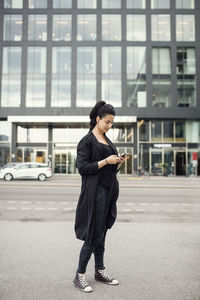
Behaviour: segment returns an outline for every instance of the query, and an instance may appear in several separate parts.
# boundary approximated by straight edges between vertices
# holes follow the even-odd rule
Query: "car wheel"
[[[46,175],[42,173],[42,174],[39,175],[38,178],[40,181],[45,181],[46,179]]]
[[[6,175],[5,173],[4,179],[7,181],[11,181],[13,178],[12,174],[8,173]]]

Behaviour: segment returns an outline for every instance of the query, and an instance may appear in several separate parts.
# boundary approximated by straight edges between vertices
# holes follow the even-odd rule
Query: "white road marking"
[[[69,211],[73,211],[73,208],[63,208],[63,210]]]
[[[131,212],[133,210],[129,209],[127,209],[125,208],[120,211],[125,212]]]
[[[48,208],[48,210],[58,210],[58,208]]]
[[[23,207],[19,209],[23,210],[32,210],[34,208],[28,207]]]
[[[18,208],[14,207],[5,207],[5,209],[12,210],[16,210]]]
[[[32,209],[34,210],[45,210],[45,207],[36,207],[34,208]]]

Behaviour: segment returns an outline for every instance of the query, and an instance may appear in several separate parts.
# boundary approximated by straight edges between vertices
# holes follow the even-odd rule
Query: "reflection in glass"
[[[19,162],[23,162],[23,149],[21,148],[17,148],[16,153],[16,161]]]
[[[57,9],[64,8],[72,8],[72,0],[53,0],[53,8],[59,8]]]
[[[164,134],[163,136],[164,142],[173,142],[174,140],[174,130],[173,121],[163,121]]]
[[[199,121],[187,121],[186,126],[186,135],[187,143],[199,143],[200,130]]]
[[[23,128],[25,127],[18,126],[17,129],[17,138],[18,136],[17,142],[20,143],[47,143],[48,141],[48,129],[46,128]]]
[[[102,82],[102,99],[106,99],[106,101],[113,105],[115,107],[120,107],[122,106],[121,99],[121,80],[117,79],[103,79]]]
[[[10,144],[8,143],[1,143],[0,146],[0,167],[1,167],[9,163],[10,163],[10,153],[11,149],[10,148]]]
[[[92,79],[78,79],[77,82],[77,95],[76,106],[79,107],[91,107],[95,105],[96,101],[96,80]]]
[[[117,74],[121,73],[121,48],[119,47],[102,47],[102,73],[111,74]]]
[[[77,34],[77,40],[79,41],[86,40],[90,41],[91,40],[96,40],[96,15],[87,15],[83,14],[85,15],[78,15]]]
[[[152,73],[155,74],[171,74],[171,63],[170,48],[152,48]]]
[[[47,8],[47,0],[29,0],[29,6],[27,6],[31,9],[40,8]]]
[[[146,121],[141,120],[141,122],[140,120],[138,124],[139,130],[139,141],[149,141],[149,123],[150,122]]]
[[[22,15],[4,15],[4,31],[3,38],[4,40],[13,41],[21,41],[22,39]]]
[[[96,7],[96,0],[77,0],[77,7],[83,9],[81,8],[86,9],[84,8],[91,9],[95,9]]]
[[[145,15],[127,15],[127,33],[126,37],[128,41],[146,41],[146,19]]]
[[[27,73],[38,74],[45,74],[46,72],[46,47],[28,47],[28,58],[27,69]]]
[[[151,8],[154,9],[169,9],[170,7],[170,0],[151,0]]]
[[[155,107],[170,107],[171,105],[171,62],[170,49],[168,48],[153,48],[152,51],[152,71],[153,75],[152,86],[152,105]]]
[[[127,106],[130,107],[146,107],[146,47],[127,47],[127,94],[128,92],[127,99]]]
[[[1,100],[1,106],[4,107],[19,107],[20,105],[21,99],[20,101],[21,93],[21,47],[4,47],[3,50],[3,60],[2,79]]]
[[[151,32],[152,41],[169,41],[171,40],[170,27],[170,15],[166,15],[162,14],[164,15],[152,15],[152,34]]]
[[[45,15],[29,15],[28,18],[28,40],[37,40],[46,41],[47,39],[47,16]]]
[[[66,15],[60,14],[58,15],[53,15],[53,26],[52,39],[55,41],[70,41],[71,39],[71,15]]]
[[[0,121],[0,142],[10,142],[11,140],[11,135],[12,123],[11,123],[7,121]]]
[[[152,165],[151,173],[154,175],[162,175],[163,171],[162,166],[162,150],[152,149],[151,153]]]
[[[102,0],[102,8],[107,9],[117,8],[121,8],[121,0]]]
[[[17,74],[21,73],[21,47],[3,47],[3,61],[2,59],[3,65],[3,74]]]
[[[193,9],[195,8],[194,4],[194,0],[176,0],[176,8],[179,9]]]
[[[174,160],[173,151],[168,150],[170,151],[165,150],[164,155],[164,164],[165,168],[164,169],[164,174],[168,176],[170,175],[174,175]]]
[[[56,79],[53,78],[52,80],[51,91],[51,107],[70,107],[71,103],[71,80],[69,79],[65,79],[59,78],[58,75]]]
[[[196,72],[196,65],[195,50],[194,48],[178,47],[177,50],[177,74],[195,74]]]
[[[127,2],[127,8],[141,9],[145,9],[145,0],[129,0],[125,1]]]
[[[194,15],[176,15],[176,40],[179,41],[195,41],[195,19]]]
[[[114,143],[125,142],[125,127],[123,126],[121,127],[115,127],[113,130],[113,136],[114,134],[113,139],[114,137],[113,141]]]
[[[102,15],[102,40],[107,40],[120,41],[121,39],[121,16],[119,15],[113,15],[109,14],[111,15]]]
[[[27,80],[26,101],[26,106],[29,107],[44,107],[45,105],[46,89],[46,83],[45,79],[46,71],[46,48],[44,47],[28,47],[28,54],[27,75]]]
[[[96,71],[96,47],[78,47],[77,50],[77,73],[93,73],[93,75]]]
[[[18,9],[23,8],[23,0],[4,0],[4,8],[11,8],[15,9],[13,8]]]
[[[34,148],[25,148],[24,151],[24,162],[33,162],[35,161],[34,156]]]
[[[185,142],[186,140],[186,126],[185,121],[176,121],[175,128],[175,132],[176,142]]]
[[[67,74],[71,73],[71,47],[53,47],[52,50],[52,73],[55,74]]]
[[[196,65],[195,50],[194,48],[178,47],[177,50],[177,84],[178,102],[178,106],[181,107],[195,107],[196,105],[196,75],[195,77],[196,69]]]
[[[151,124],[151,141],[156,142],[161,142],[162,140],[162,134],[161,125],[161,121],[152,121]]]

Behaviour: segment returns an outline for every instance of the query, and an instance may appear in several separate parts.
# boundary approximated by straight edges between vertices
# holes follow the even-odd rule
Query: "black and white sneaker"
[[[101,281],[107,284],[112,285],[118,285],[119,283],[120,282],[116,279],[112,278],[109,276],[107,274],[105,270],[106,269],[101,270],[97,270],[96,268],[95,273],[95,279],[99,281]]]
[[[76,272],[76,275],[73,281],[74,286],[78,288],[80,290],[87,293],[92,291],[93,290],[91,286],[89,286],[85,278],[85,273],[83,274]]]

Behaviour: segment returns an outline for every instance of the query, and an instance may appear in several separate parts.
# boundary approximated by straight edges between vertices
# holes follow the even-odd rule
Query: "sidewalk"
[[[105,261],[107,268],[120,282],[120,286],[110,286],[95,282],[93,275],[93,257],[89,263],[87,279],[95,291],[89,294],[84,294],[71,285],[76,268],[79,253],[82,242],[74,238],[73,223],[56,222],[46,223],[30,222],[26,223],[20,222],[0,222],[0,258],[0,300],[77,300],[81,299],[96,300],[199,300],[200,294],[200,224],[175,224],[162,224],[116,223],[112,230],[108,232]]]

